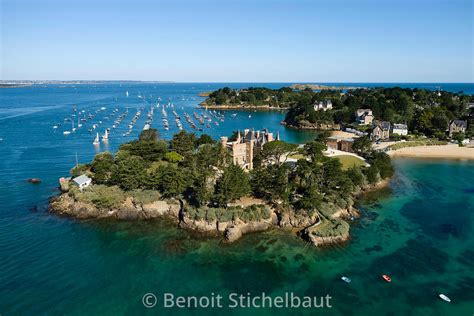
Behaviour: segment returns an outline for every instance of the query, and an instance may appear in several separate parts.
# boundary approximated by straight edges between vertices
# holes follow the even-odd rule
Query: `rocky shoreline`
[[[71,217],[78,219],[90,219],[135,220],[147,220],[159,218],[166,218],[175,222],[179,228],[202,233],[217,237],[221,237],[227,242],[235,242],[245,234],[266,231],[272,229],[285,229],[292,231],[305,240],[319,247],[348,241],[350,238],[349,229],[343,233],[329,236],[318,236],[318,230],[322,223],[337,221],[337,225],[350,225],[342,219],[354,219],[360,216],[359,212],[351,206],[346,209],[339,209],[329,218],[322,218],[317,212],[312,216],[302,216],[290,210],[281,211],[270,206],[270,218],[254,221],[244,221],[238,218],[227,221],[196,219],[190,217],[186,211],[186,207],[183,201],[174,199],[160,200],[151,203],[143,204],[138,202],[131,197],[127,197],[125,201],[116,207],[108,208],[99,208],[92,203],[87,203],[75,200],[67,191],[51,199],[49,205],[49,211],[54,214]],[[389,180],[384,180],[375,185],[362,189],[358,194],[388,186]]]

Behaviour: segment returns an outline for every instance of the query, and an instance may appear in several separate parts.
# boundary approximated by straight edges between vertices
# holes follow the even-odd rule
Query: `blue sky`
[[[100,0],[92,1],[62,0],[1,0],[1,79],[92,79],[169,80],[173,81],[270,82],[473,82],[474,39],[473,20],[473,0],[351,1],[260,0],[220,1]]]

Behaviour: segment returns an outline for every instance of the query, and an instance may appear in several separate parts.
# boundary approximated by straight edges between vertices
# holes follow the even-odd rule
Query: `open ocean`
[[[88,314],[113,315],[121,314],[204,315],[286,315],[473,315],[474,305],[474,163],[464,161],[395,159],[396,173],[389,188],[366,196],[358,202],[364,216],[352,225],[350,243],[319,250],[280,230],[248,235],[233,244],[222,244],[220,240],[198,236],[157,220],[144,222],[80,221],[47,213],[48,198],[57,194],[58,178],[66,175],[77,159],[82,163],[89,162],[97,151],[116,151],[119,145],[136,138],[143,127],[147,110],[161,97],[164,104],[170,97],[178,113],[192,113],[203,99],[197,94],[226,86],[233,87],[263,86],[274,88],[289,85],[284,83],[121,83],[108,83],[93,85],[50,85],[0,89],[0,315],[63,314],[81,315]],[[165,291],[180,295],[200,295],[238,293],[281,295],[285,292],[313,296],[332,295],[332,308],[318,310],[264,309],[205,309],[146,309],[142,304],[142,296],[149,291],[159,296]],[[280,125],[285,113],[228,111],[224,122],[203,130],[215,138],[230,134],[238,128],[270,129],[284,140],[299,143],[311,140],[316,133],[292,130]],[[73,113],[74,106],[87,112],[106,107],[93,121],[103,120],[99,132],[112,125],[115,118],[105,119],[117,107],[119,115],[129,108],[129,113],[120,126],[111,133],[108,147],[95,148],[92,144],[95,134],[88,133],[92,121],[66,137],[62,132],[71,129],[70,122],[63,121]],[[338,85],[416,87],[474,94],[474,84],[398,84],[338,83]],[[170,131],[163,130],[160,110],[156,111],[152,127],[159,130],[162,138],[168,139],[178,131],[168,108]],[[122,137],[137,108],[146,107],[129,137]],[[440,292],[454,300],[449,304],[437,298]],[[35,177],[43,179],[40,185],[29,184],[26,180]],[[387,284],[379,277],[388,273],[393,281]],[[340,281],[342,274],[353,279],[350,284]],[[184,129],[190,130],[188,123],[182,119]],[[59,123],[60,127],[55,131],[52,126]]]

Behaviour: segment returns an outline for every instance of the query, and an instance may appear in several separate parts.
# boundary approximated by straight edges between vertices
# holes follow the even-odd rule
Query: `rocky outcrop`
[[[163,216],[167,216],[178,219],[179,205],[172,201],[158,201],[144,205],[137,203],[130,197],[123,202],[119,206],[105,209],[99,208],[92,203],[87,203],[75,200],[74,198],[67,194],[62,194],[62,195],[52,198],[49,205],[49,210],[54,213],[61,215],[74,217],[79,219],[98,218],[110,218],[122,220],[128,220],[149,219]]]
[[[224,232],[224,237],[227,242],[233,242],[237,240],[242,237],[242,235],[249,233],[256,232],[265,231],[273,227],[277,224],[277,220],[276,216],[273,211],[270,219],[252,222],[245,222],[238,220],[233,223],[226,228]]]
[[[223,236],[226,242],[233,242],[239,239],[245,234],[262,231],[277,227],[286,228],[298,233],[301,237],[317,246],[343,242],[347,241],[350,237],[348,223],[341,219],[352,220],[360,216],[359,212],[351,206],[346,209],[338,209],[329,217],[324,218],[325,222],[330,224],[323,230],[319,229],[324,225],[319,226],[322,220],[318,211],[310,216],[302,213],[298,213],[291,209],[284,210],[271,208],[271,218],[263,220],[245,222],[238,218],[227,222],[214,220],[210,221],[202,219],[194,219],[187,215],[185,201],[171,199],[167,200],[160,200],[145,204],[139,203],[131,197],[127,197],[120,205],[108,208],[100,208],[93,204],[75,200],[73,196],[66,192],[50,200],[49,210],[54,213],[80,219],[97,218],[108,218],[120,220],[145,220],[164,217],[176,222],[180,228],[210,234],[216,236]],[[387,185],[389,180],[385,180],[374,185],[363,188],[358,194],[381,188]]]

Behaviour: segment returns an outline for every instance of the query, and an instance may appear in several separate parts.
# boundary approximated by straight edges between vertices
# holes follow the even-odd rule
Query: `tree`
[[[317,141],[313,141],[306,144],[304,148],[305,153],[310,157],[312,161],[320,161],[324,159],[323,151],[327,149],[327,146],[322,143]]]
[[[199,147],[199,145],[208,144],[213,144],[216,142],[207,134],[202,134],[197,140],[196,142]]]
[[[171,141],[171,148],[175,151],[181,155],[185,157],[191,155],[195,147],[196,141],[196,137],[194,133],[187,133],[186,131],[182,130],[180,132],[174,135]]]
[[[172,164],[159,166],[155,172],[151,176],[151,180],[153,184],[153,188],[160,190],[164,197],[176,197],[181,196],[186,189],[189,183],[189,179],[187,174],[182,169],[177,166]]]
[[[461,133],[457,132],[459,133],[454,133],[452,137],[453,140],[457,141],[459,145],[462,145],[462,142],[466,137],[464,133]]]
[[[119,147],[120,151],[127,151],[133,156],[137,156],[143,158],[147,162],[151,162],[161,160],[164,156],[164,155],[168,150],[168,144],[164,141],[148,141],[142,140],[144,141],[134,141],[124,144]]]
[[[139,136],[139,141],[157,141],[159,136],[158,130],[151,128],[150,129],[142,131]]]
[[[109,181],[114,168],[115,167],[114,162],[114,158],[110,152],[104,152],[96,155],[93,160],[91,164],[91,170],[93,173],[92,177],[95,183],[100,184],[105,184]]]
[[[146,186],[147,175],[145,170],[146,166],[144,161],[141,157],[135,156],[131,156],[121,160],[117,163],[116,167],[111,176],[111,182],[119,186],[125,190],[132,190],[142,188]]]
[[[248,175],[243,169],[236,165],[232,164],[225,168],[223,174],[218,180],[216,184],[215,200],[220,206],[227,207],[227,203],[235,200],[250,193],[251,189]]]
[[[363,136],[354,140],[354,142],[352,147],[353,151],[362,155],[366,155],[372,148],[372,142],[368,136]]]
[[[277,140],[264,144],[263,148],[261,152],[262,157],[264,160],[268,160],[274,163],[279,166],[286,161],[288,155],[292,153],[296,150],[297,146],[296,145]]]
[[[169,151],[171,152],[167,152],[164,156],[164,160],[165,160],[172,163],[177,163],[183,160],[183,156],[174,151]]]
[[[346,173],[348,177],[352,182],[354,186],[358,186],[359,187],[363,186],[366,180],[364,175],[360,167],[352,166],[354,167],[352,167],[346,171]]]

